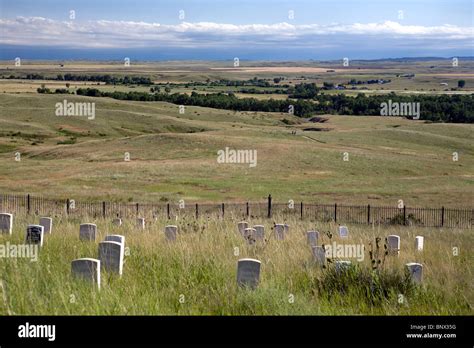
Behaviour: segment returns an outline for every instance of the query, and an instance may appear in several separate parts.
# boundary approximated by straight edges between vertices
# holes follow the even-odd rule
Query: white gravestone
[[[44,227],[40,225],[29,225],[27,226],[26,239],[26,244],[35,244],[40,246],[41,247],[43,246],[44,236]]]
[[[0,233],[6,233],[11,235],[12,234],[13,216],[12,214],[6,213],[0,213]]]
[[[145,229],[145,219],[143,218],[137,218],[137,227],[141,229]]]
[[[125,237],[121,235],[107,235],[104,240],[104,241],[108,241],[117,242],[122,244],[125,245]]]
[[[407,263],[406,266],[410,276],[412,280],[416,283],[421,283],[423,278],[423,265],[418,263]]]
[[[260,274],[261,261],[249,258],[245,258],[247,259],[242,259],[238,260],[237,280],[238,286],[248,287],[254,290],[258,286]]]
[[[118,273],[121,277],[123,271],[124,249],[124,244],[116,242],[110,241],[99,242],[99,260],[101,261],[101,265],[106,271]]]
[[[167,240],[171,241],[175,241],[177,237],[178,227],[174,225],[169,225],[165,227],[165,236]]]
[[[422,236],[416,236],[415,239],[415,250],[418,251],[423,251],[424,245],[424,237]]]
[[[350,268],[351,264],[351,261],[341,260],[342,261],[337,261],[335,262],[335,266],[336,272],[346,271]]]
[[[244,239],[250,244],[255,244],[256,240],[255,236],[256,232],[257,231],[253,228],[246,228],[243,235]]]
[[[244,234],[245,229],[249,227],[249,226],[248,222],[242,221],[240,223],[239,221],[237,225],[239,233],[243,236]]]
[[[79,236],[80,240],[92,241],[96,241],[97,228],[96,224],[86,223],[80,225],[80,227]]]
[[[112,220],[113,225],[117,226],[121,226],[122,224],[122,219],[120,218],[115,218],[114,220],[113,218],[113,222]]]
[[[73,276],[84,280],[91,281],[97,285],[98,289],[100,289],[101,276],[100,273],[100,260],[89,258],[83,258],[77,259],[72,261],[71,266],[71,271]]]
[[[39,225],[43,226],[44,228],[44,233],[47,234],[45,233],[51,234],[52,232],[52,218],[48,217],[41,217],[39,221]]]
[[[275,238],[278,240],[283,240],[285,237],[285,226],[282,224],[275,224],[274,230],[275,232]]]
[[[316,246],[318,245],[319,237],[319,232],[317,231],[308,231],[307,234],[307,238],[308,244],[312,247]]]
[[[313,246],[312,249],[313,257],[314,261],[321,266],[325,265],[326,261],[326,254],[324,248],[321,246]]]
[[[258,240],[263,240],[264,238],[264,231],[265,229],[263,225],[256,225],[253,227],[255,230],[255,239]]]
[[[399,255],[400,249],[400,237],[397,235],[389,235],[387,238],[387,246],[389,254],[395,255]]]
[[[348,237],[348,233],[349,233],[347,226],[339,226],[339,235],[341,238],[345,238]]]

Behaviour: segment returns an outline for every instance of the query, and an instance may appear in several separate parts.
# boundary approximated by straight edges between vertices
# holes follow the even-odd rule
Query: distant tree
[[[463,88],[465,85],[465,80],[458,80],[458,86],[459,88]]]
[[[281,78],[277,77],[273,79],[274,83],[277,84],[282,80]]]
[[[69,88],[70,87],[70,83],[66,83],[66,87]]]
[[[165,87],[165,91],[166,93],[170,93],[171,91],[172,90],[168,87]]]

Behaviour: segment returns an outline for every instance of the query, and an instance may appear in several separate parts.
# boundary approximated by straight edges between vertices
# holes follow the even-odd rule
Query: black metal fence
[[[40,215],[67,215],[73,217],[89,216],[97,218],[122,217],[136,217],[173,219],[177,216],[185,217],[228,216],[239,218],[271,218],[278,215],[281,219],[290,218],[296,218],[305,220],[342,223],[396,225],[408,225],[430,227],[449,227],[472,228],[474,221],[474,209],[428,208],[420,208],[380,206],[358,206],[330,204],[292,203],[274,203],[270,194],[267,200],[259,203],[252,202],[238,203],[167,203],[142,203],[102,202],[82,202],[69,199],[54,199],[24,195],[0,194],[0,212],[33,214]]]

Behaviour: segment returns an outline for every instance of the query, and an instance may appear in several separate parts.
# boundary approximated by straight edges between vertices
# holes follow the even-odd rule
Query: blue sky
[[[96,20],[100,19],[144,21],[148,22],[179,23],[178,10],[185,10],[186,19],[190,21],[206,21],[245,24],[259,23],[268,24],[288,20],[288,10],[295,10],[295,22],[305,24],[316,23],[327,24],[333,22],[349,23],[356,22],[376,22],[386,20],[398,20],[398,10],[404,11],[403,23],[423,25],[454,24],[464,26],[473,26],[472,0],[400,0],[396,1],[386,0],[299,0],[294,1],[276,0],[151,0],[40,0],[2,0],[1,18],[10,18],[21,16],[37,16],[61,20],[67,20],[70,8],[76,10],[78,20],[83,19]]]
[[[230,54],[239,54],[254,59],[309,59],[336,59],[342,55],[357,58],[377,58],[415,56],[462,56],[473,55],[473,5],[471,0],[302,0],[298,1],[278,0],[134,0],[80,0],[28,0],[0,0],[0,58],[7,59],[17,51],[30,56],[44,59],[48,51],[52,56],[59,54],[77,55],[78,59],[90,55],[110,56],[121,55],[124,50],[146,58],[153,49],[166,57],[206,59],[211,52],[218,59]],[[70,10],[75,10],[75,19],[70,18]],[[184,18],[179,18],[180,10],[184,10]],[[289,16],[292,10],[295,17]]]

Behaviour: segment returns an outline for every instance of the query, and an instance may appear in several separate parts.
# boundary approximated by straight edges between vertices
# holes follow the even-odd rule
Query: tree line
[[[129,92],[107,92],[92,88],[80,88],[75,92],[79,95],[95,97],[108,97],[121,100],[151,101],[159,101],[168,102],[179,105],[190,105],[237,111],[285,112],[292,112],[295,116],[304,117],[325,114],[381,116],[381,105],[389,100],[393,103],[420,103],[420,119],[438,122],[467,123],[474,123],[474,94],[468,95],[398,95],[394,93],[383,95],[366,95],[361,93],[354,97],[347,96],[343,94],[331,95],[319,94],[308,100],[297,99],[277,100],[272,99],[260,100],[253,98],[238,98],[234,95],[222,93],[200,94],[192,91],[191,95],[178,93],[169,94],[165,93]]]
[[[153,83],[149,77],[137,76],[114,76],[107,74],[100,75],[96,75],[66,74],[59,74],[55,77],[47,76],[41,74],[35,73],[30,73],[22,76],[11,75],[5,78],[10,79],[16,79],[39,80],[66,81],[73,81],[96,82],[103,82],[106,84],[131,84],[148,85],[152,85]]]

